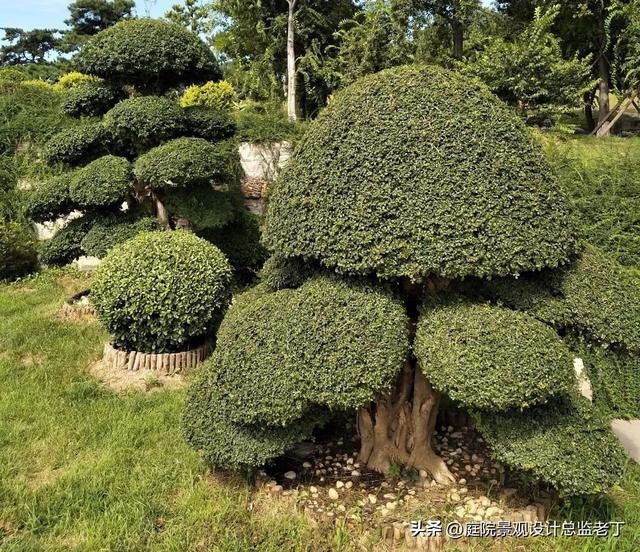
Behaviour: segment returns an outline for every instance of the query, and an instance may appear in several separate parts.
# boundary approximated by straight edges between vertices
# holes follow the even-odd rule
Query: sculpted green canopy
[[[376,275],[385,279],[405,277],[418,281],[430,275],[448,277],[511,275],[564,263],[576,248],[567,201],[539,147],[530,139],[522,122],[483,85],[437,67],[413,66],[391,69],[362,79],[341,92],[308,130],[292,162],[284,170],[270,198],[265,231],[265,244],[281,256],[314,259],[340,273]]]

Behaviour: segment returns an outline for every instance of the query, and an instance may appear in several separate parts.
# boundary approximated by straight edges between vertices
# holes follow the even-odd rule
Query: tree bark
[[[604,53],[602,53],[598,61],[599,83],[599,123],[603,122],[609,114],[610,110],[610,89],[609,85],[610,79],[610,68],[609,63]],[[605,136],[609,135],[609,131],[602,135]]]
[[[166,230],[170,230],[170,225],[169,214],[166,208],[163,203],[157,195],[152,191],[152,199],[155,205],[156,213],[156,217],[161,227]]]
[[[586,126],[586,130],[589,134],[594,131],[596,127],[596,123],[593,114],[593,104],[598,87],[591,91],[584,94],[584,113]]]
[[[296,108],[297,104],[296,93],[296,70],[295,47],[295,40],[294,17],[297,0],[287,0],[289,9],[288,10],[287,48],[287,97],[288,115],[289,119],[293,121],[297,120],[297,113]]]
[[[464,31],[463,26],[459,20],[455,19],[451,19],[451,25],[453,37],[453,50],[452,54],[454,59],[458,60],[462,59],[464,51]]]

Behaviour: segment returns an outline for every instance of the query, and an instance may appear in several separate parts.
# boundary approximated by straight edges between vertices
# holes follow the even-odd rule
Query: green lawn
[[[315,526],[286,503],[279,504],[253,492],[245,482],[214,477],[182,440],[179,427],[184,391],[167,391],[118,395],[106,390],[86,372],[89,364],[99,358],[107,334],[96,324],[69,323],[56,319],[56,313],[65,298],[88,284],[85,275],[57,271],[0,288],[0,551],[16,551],[259,550],[269,551],[302,550],[370,550],[379,537],[375,531],[368,535],[339,525]],[[561,519],[624,520],[627,524],[621,539],[614,541],[542,539],[536,542],[507,543],[503,550],[617,550],[633,552],[640,549],[640,468],[630,464],[623,487],[596,503],[566,505],[556,515]],[[473,550],[493,549],[480,543]]]

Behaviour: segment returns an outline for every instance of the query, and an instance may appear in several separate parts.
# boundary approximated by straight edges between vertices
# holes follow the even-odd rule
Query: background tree
[[[177,23],[198,34],[212,31],[213,23],[211,19],[211,2],[204,2],[200,0],[185,0],[182,4],[176,3],[167,12],[164,17],[172,22]]]
[[[571,495],[603,492],[619,478],[625,457],[605,418],[576,394],[572,347],[561,335],[626,347],[635,356],[640,316],[640,295],[633,283],[579,246],[566,197],[547,162],[518,117],[479,82],[434,66],[405,66],[365,77],[340,92],[310,127],[274,189],[266,219],[264,241],[274,256],[265,268],[263,282],[236,301],[221,324],[216,351],[190,390],[185,415],[185,434],[190,443],[216,468],[252,469],[288,449],[336,410],[358,410],[361,463],[386,474],[394,463],[429,472],[437,482],[448,484],[454,477],[430,445],[440,400],[443,393],[471,412],[495,453],[510,466],[526,471]],[[499,275],[516,300],[478,297],[480,288],[490,287]],[[542,274],[546,293],[538,303],[535,291],[519,285]]]
[[[3,28],[4,34],[3,40],[8,43],[0,47],[0,64],[14,65],[18,64],[43,63],[46,61],[46,56],[56,48],[58,41],[56,35],[59,31],[51,29],[35,29],[28,32],[18,28]]]
[[[434,17],[439,18],[445,22],[450,27],[452,39],[452,57],[455,59],[461,59],[464,52],[464,42],[465,34],[468,30],[472,22],[480,9],[481,4],[479,0],[416,0],[416,8],[419,10],[426,10],[431,13]]]

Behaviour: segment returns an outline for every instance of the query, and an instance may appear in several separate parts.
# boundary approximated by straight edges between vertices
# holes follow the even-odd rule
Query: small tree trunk
[[[609,85],[610,79],[610,67],[604,53],[600,57],[598,62],[599,78],[600,78],[599,85],[599,123],[603,122],[607,117],[610,111],[610,89]],[[605,136],[609,135],[608,131],[602,135]]]
[[[593,112],[593,103],[595,96],[595,94],[598,88],[584,94],[584,112],[586,128],[586,131],[590,133],[596,128],[596,123],[594,119]]]
[[[296,94],[296,73],[295,42],[294,16],[297,0],[287,0],[289,8],[288,13],[287,48],[287,97],[288,115],[289,119],[293,121],[297,120],[296,103],[297,105]]]
[[[156,217],[161,227],[166,230],[170,230],[170,225],[169,214],[166,208],[163,203],[157,195],[152,191],[152,198],[155,205],[156,213]]]
[[[453,37],[453,50],[452,54],[454,59],[458,60],[462,59],[464,51],[464,32],[463,25],[456,19],[451,20],[451,25]]]

